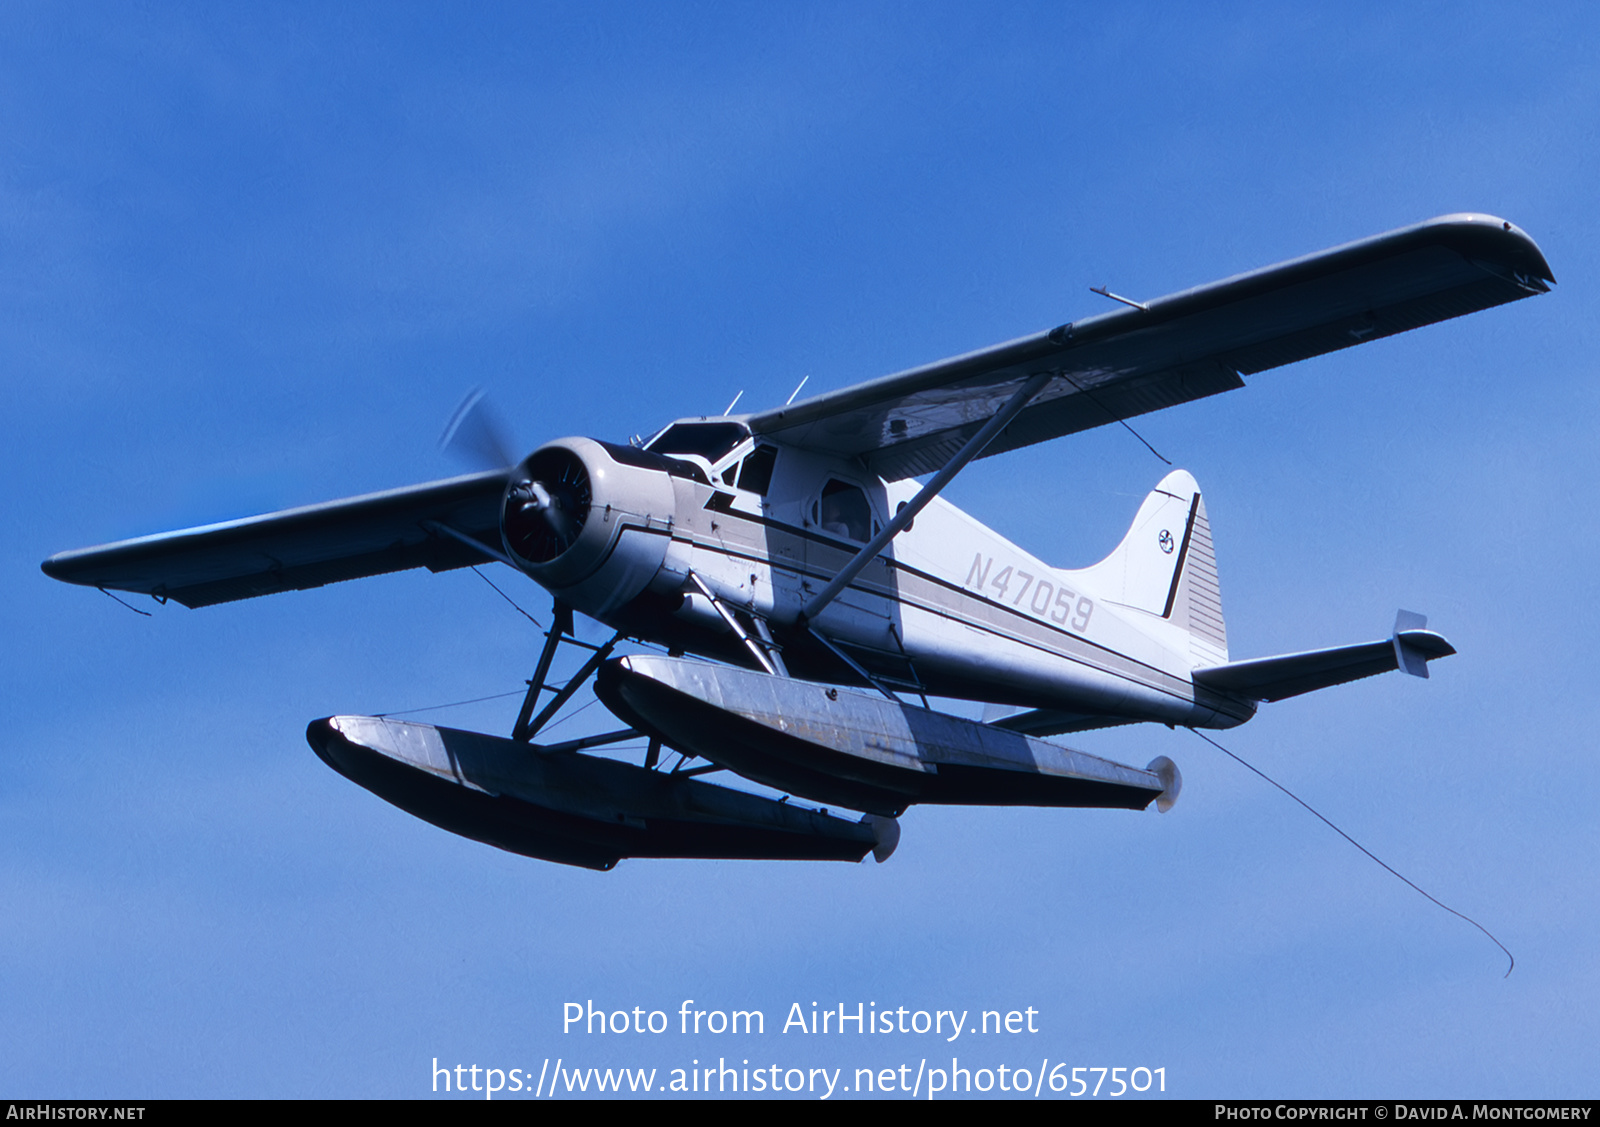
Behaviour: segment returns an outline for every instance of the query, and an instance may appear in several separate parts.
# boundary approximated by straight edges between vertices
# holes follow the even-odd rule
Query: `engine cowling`
[[[503,499],[501,519],[502,541],[509,556],[529,575],[570,605],[592,616],[602,616],[642,593],[665,559],[675,505],[671,476],[673,459],[580,437],[556,440],[536,450],[511,472]]]

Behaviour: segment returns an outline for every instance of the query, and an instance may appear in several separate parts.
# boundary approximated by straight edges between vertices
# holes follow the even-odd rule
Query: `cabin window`
[[[828,482],[821,494],[819,524],[824,532],[863,542],[870,539],[873,522],[870,506],[863,490],[858,486],[834,479]]]

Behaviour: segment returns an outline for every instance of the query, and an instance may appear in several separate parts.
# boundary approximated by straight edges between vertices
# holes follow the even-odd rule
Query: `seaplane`
[[[513,729],[501,736],[379,717],[339,715],[312,721],[306,738],[327,765],[397,806],[446,830],[526,856],[607,871],[626,857],[887,860],[909,807],[926,803],[1170,809],[1182,786],[1178,768],[1164,756],[1139,769],[1095,756],[1053,738],[1136,722],[1221,730],[1247,722],[1262,704],[1393,670],[1426,678],[1429,662],[1456,652],[1419,614],[1401,610],[1387,639],[1243,661],[1230,657],[1212,531],[1200,487],[1186,470],[1168,472],[1143,501],[1121,543],[1094,566],[1068,571],[1035,557],[944,500],[940,493],[970,462],[1244,387],[1246,376],[1549,291],[1555,279],[1535,241],[1510,221],[1457,213],[1145,302],[1102,291],[1115,308],[1004,343],[755,413],[677,419],[645,441],[566,437],[466,476],[57,554],[41,565],[54,579],[198,608],[419,567],[435,572],[501,563],[531,578],[552,596],[553,612]],[[622,727],[556,743],[538,737],[578,690],[589,684]],[[574,676],[553,682],[551,664],[564,644],[586,654]],[[982,702],[987,721],[932,707],[929,700]],[[579,641],[574,615],[604,625],[609,641]],[[727,787],[705,775],[737,774],[758,788]],[[617,753],[626,741],[644,748],[641,763]]]

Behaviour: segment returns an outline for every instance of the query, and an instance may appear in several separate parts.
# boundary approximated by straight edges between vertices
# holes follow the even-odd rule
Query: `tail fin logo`
[[[1158,540],[1159,545],[1163,553],[1170,554],[1174,551],[1174,540],[1170,531],[1164,528],[1160,534]]]

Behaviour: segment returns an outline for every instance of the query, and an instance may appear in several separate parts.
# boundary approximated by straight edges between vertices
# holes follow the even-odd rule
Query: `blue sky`
[[[1176,1096],[1593,1096],[1599,840],[1584,801],[1592,764],[1596,440],[1596,18],[1586,5],[1180,6],[271,6],[10,4],[0,11],[0,354],[6,532],[0,812],[0,1088],[34,1097],[429,1095],[432,1062],[537,1070],[541,1061],[673,1068],[720,1057],[799,1067],[1068,1064],[1163,1067]],[[525,447],[568,433],[620,440],[680,415],[781,403],[804,374],[821,391],[1101,311],[1091,284],[1148,297],[1462,209],[1504,215],[1534,235],[1561,281],[1552,295],[1254,377],[1248,389],[1144,419],[1139,430],[1207,490],[1234,657],[1378,638],[1401,606],[1420,611],[1460,649],[1426,683],[1393,675],[1278,704],[1224,739],[1432,893],[1495,931],[1519,961],[1405,888],[1287,800],[1186,732],[1131,730],[1077,737],[1077,747],[1137,764],[1170,754],[1187,780],[1173,813],[914,808],[896,856],[884,866],[632,861],[599,875],[510,856],[419,823],[327,770],[303,742],[313,717],[414,708],[515,689],[537,653],[528,625],[470,572],[402,575],[194,612],[169,605],[147,619],[37,571],[53,551],[454,474],[434,440],[464,391],[485,384]],[[1107,429],[973,465],[947,496],[1047,560],[1080,567],[1108,552],[1164,467],[1127,434]],[[1041,1033],[943,1044],[927,1037],[811,1038],[776,1032],[792,1002],[1037,1012]],[[684,1001],[767,1013],[765,1037],[564,1036],[563,1001],[676,1013]],[[508,730],[515,700],[430,715],[456,725]],[[502,568],[494,577],[542,616],[539,589]]]

